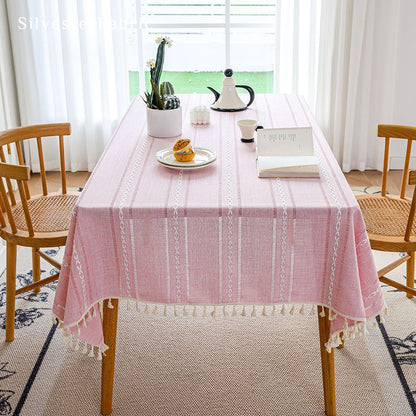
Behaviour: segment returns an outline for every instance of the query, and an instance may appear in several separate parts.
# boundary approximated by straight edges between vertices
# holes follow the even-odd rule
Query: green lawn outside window
[[[163,71],[161,82],[168,81],[172,83],[175,89],[175,93],[207,93],[212,94],[206,87],[210,86],[221,92],[223,78],[224,78],[223,72],[183,72]],[[266,72],[240,72],[233,75],[237,85],[242,84],[251,86],[256,93],[273,93],[273,70]],[[129,71],[129,88],[130,100],[139,93],[139,75],[137,71]],[[149,84],[150,74],[147,70],[146,75],[146,86],[150,91]],[[245,93],[245,90],[241,89],[238,93]]]

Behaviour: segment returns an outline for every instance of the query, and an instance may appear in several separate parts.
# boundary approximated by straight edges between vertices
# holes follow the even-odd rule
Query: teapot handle
[[[251,87],[244,85],[237,85],[235,86],[239,88],[243,88],[245,89],[249,92],[250,98],[248,104],[247,102],[247,107],[249,107],[252,103],[254,101],[255,95],[254,91]]]

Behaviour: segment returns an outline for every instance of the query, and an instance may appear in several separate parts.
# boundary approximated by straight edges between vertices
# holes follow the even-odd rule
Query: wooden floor
[[[352,171],[344,175],[351,187],[377,186],[381,186],[381,172],[373,170],[369,171]],[[91,173],[88,172],[67,172],[67,187],[83,187]],[[388,189],[389,193],[398,194],[400,189],[402,171],[397,170],[389,172]],[[41,193],[41,183],[39,174],[32,174],[30,182],[31,193],[36,194]],[[51,192],[60,188],[60,179],[59,172],[48,172],[47,174],[49,179],[52,183]],[[410,196],[412,190],[410,188],[407,196]]]
[[[348,182],[351,187],[377,186],[381,186],[381,172],[373,170],[369,171],[353,171],[344,174]],[[387,190],[390,194],[399,194],[402,178],[402,170],[393,170],[395,171],[390,171],[388,175]],[[413,191],[413,186],[407,186],[406,192],[406,196],[411,198]]]

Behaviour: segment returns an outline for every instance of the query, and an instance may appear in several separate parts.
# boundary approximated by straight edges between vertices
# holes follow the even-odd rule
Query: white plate
[[[187,162],[181,162],[175,159],[172,148],[167,148],[159,151],[156,155],[158,162],[165,166],[169,168],[176,169],[182,169],[186,170],[195,169],[199,169],[204,167],[212,163],[216,160],[216,153],[206,148],[194,147],[195,155],[194,160]]]

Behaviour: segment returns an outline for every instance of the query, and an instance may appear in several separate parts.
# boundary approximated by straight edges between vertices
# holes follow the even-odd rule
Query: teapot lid
[[[235,86],[235,81],[232,77],[233,73],[233,70],[229,68],[224,71],[225,78],[223,80],[223,86]]]

